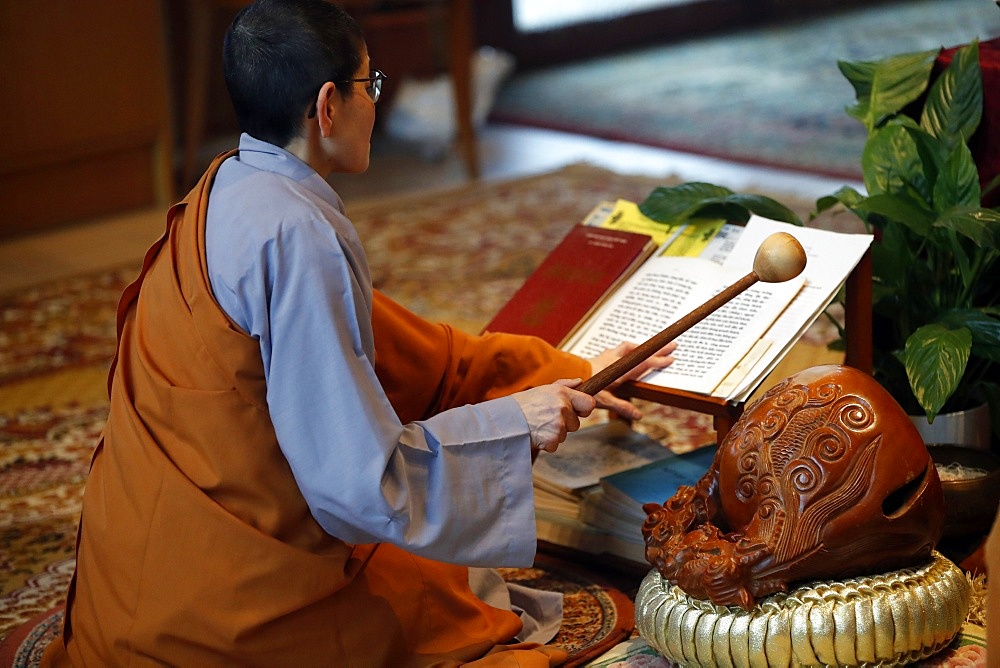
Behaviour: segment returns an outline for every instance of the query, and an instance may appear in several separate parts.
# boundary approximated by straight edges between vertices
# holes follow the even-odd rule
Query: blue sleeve
[[[467,565],[498,566],[531,564],[536,545],[528,427],[514,399],[506,398],[453,409],[416,424],[401,425],[374,372],[370,318],[370,287],[353,250],[326,221],[284,221],[272,236],[246,254],[228,253],[214,265],[210,254],[213,288],[223,308],[250,334],[259,338],[267,383],[269,408],[280,446],[317,521],[331,534],[351,543],[390,542],[423,557]]]

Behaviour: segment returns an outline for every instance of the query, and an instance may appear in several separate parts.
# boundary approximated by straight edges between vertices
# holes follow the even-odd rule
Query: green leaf
[[[975,40],[954,52],[951,63],[936,79],[930,89],[921,117],[921,126],[928,132],[942,141],[949,150],[968,141],[980,123],[983,104],[983,87],[979,59],[979,42]]]
[[[952,329],[965,328],[971,332],[972,354],[992,360],[1000,363],[1000,318],[992,317],[984,311],[976,309],[951,309],[939,314],[938,321]]]
[[[829,195],[827,196],[823,196],[816,200],[815,207],[815,214],[823,213],[829,209],[842,203],[842,200],[838,197],[834,195]]]
[[[857,204],[864,199],[864,196],[855,189],[848,186],[843,186],[830,195],[824,196],[816,200],[816,212],[819,213],[823,212],[838,204],[842,204],[848,208],[853,208]]]
[[[749,220],[751,213],[745,208],[734,203],[725,201],[713,200],[706,200],[699,205],[691,208],[685,214],[682,220],[678,220],[677,222],[693,218],[718,219],[724,220],[728,222],[745,223]]]
[[[707,183],[691,182],[671,187],[657,187],[639,206],[640,211],[649,218],[662,223],[673,224],[685,220],[690,216],[692,211],[703,205],[706,200],[733,194],[728,188]]]
[[[719,218],[737,222],[746,222],[752,213],[771,219],[798,225],[802,224],[798,215],[786,206],[769,197],[761,195],[736,193],[724,187],[703,183],[687,183],[679,186],[656,188],[639,206],[640,211],[649,218],[661,223],[678,224],[692,217]]]
[[[981,200],[981,191],[979,181],[979,173],[971,152],[965,143],[959,143],[954,148],[939,172],[934,185],[933,199],[935,211],[943,212],[960,205],[971,206],[978,206]]]
[[[909,272],[914,260],[914,252],[909,243],[903,226],[889,226],[884,229],[880,240],[871,247],[874,279],[873,294],[880,296],[875,301],[889,297],[897,298],[901,291],[905,295],[908,286]]]
[[[878,61],[848,61],[840,60],[837,64],[842,74],[848,79],[855,91],[855,96],[858,101],[870,99],[872,85],[878,65]]]
[[[936,217],[935,213],[927,208],[925,204],[919,199],[900,192],[900,194],[884,194],[874,195],[865,199],[858,203],[857,207],[869,213],[875,213],[883,216],[911,230],[918,235],[923,236],[929,234]]]
[[[1000,174],[995,175],[986,185],[982,187],[982,191],[984,196],[989,194],[993,192],[1000,184]]]
[[[976,246],[986,251],[993,251],[1000,250],[1000,210],[975,207],[958,206],[947,211],[935,221],[934,226],[940,228],[951,230],[971,240]]]
[[[957,271],[962,288],[960,292],[949,292],[949,296],[945,302],[949,305],[964,307],[972,304],[969,300],[976,277],[976,267],[973,256],[979,254],[978,249],[970,248],[968,244],[963,244],[958,235],[952,230],[945,230],[944,237],[948,245],[952,262],[949,264],[946,258],[939,255],[939,259],[943,259],[945,266],[954,266]],[[940,239],[942,235],[934,234],[934,240]],[[942,289],[941,294],[946,294]]]
[[[870,134],[888,118],[902,110],[905,106],[918,99],[927,87],[931,71],[939,50],[928,51],[896,55],[877,61],[838,62],[838,67],[855,89],[857,103],[847,110],[850,115],[863,123]]]
[[[967,328],[952,329],[937,323],[918,328],[907,340],[902,355],[902,361],[905,366],[911,389],[918,402],[927,415],[928,419],[932,421],[958,386],[964,374],[971,350],[972,334]]]
[[[769,219],[801,226],[802,222],[797,214],[789,208],[772,198],[762,195],[737,193],[725,198],[726,203],[730,203],[743,207],[755,214]]]
[[[952,153],[951,149],[947,148],[941,140],[929,134],[914,123],[899,123],[894,119],[891,123],[903,125],[909,129],[910,135],[914,140],[924,168],[925,177],[929,183],[934,183],[938,174],[942,169]]]
[[[912,192],[915,197],[930,202],[932,193],[934,166],[926,166],[918,143],[911,131],[901,125],[889,125],[876,131],[865,144],[862,157],[862,169],[865,185],[869,194]]]

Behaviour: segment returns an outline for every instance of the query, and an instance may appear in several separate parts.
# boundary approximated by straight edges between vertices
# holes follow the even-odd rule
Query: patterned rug
[[[31,618],[51,610],[61,601],[72,571],[76,526],[90,457],[106,416],[106,371],[114,350],[114,312],[121,290],[136,274],[138,266],[126,266],[55,282],[0,297],[0,529],[0,640]],[[452,191],[397,198],[352,206],[349,211],[365,243],[377,287],[427,318],[450,322],[470,332],[478,332],[551,248],[603,198],[642,199],[651,189],[670,180],[619,175],[583,163],[540,176],[508,182],[479,184]],[[706,416],[647,404],[647,417],[638,426],[675,448],[685,449],[711,441],[711,425]],[[554,578],[569,586],[590,587],[564,573]],[[527,571],[510,575],[519,579],[534,577]],[[611,616],[605,611],[602,626]]]
[[[564,649],[570,654],[565,668],[577,666],[605,652],[631,635],[634,628],[634,608],[631,599],[593,574],[560,560],[540,554],[533,568],[507,568],[499,570],[507,581],[536,589],[562,593],[565,616],[563,625],[551,643]],[[6,639],[0,639],[0,666],[14,668],[33,668],[39,665],[44,648],[59,635],[64,615],[64,606],[60,603],[53,608],[35,616],[15,629]],[[73,569],[73,563],[70,559],[56,563],[60,582],[69,578]]]
[[[118,299],[124,287],[136,276],[138,266],[130,266],[78,278],[63,280],[34,287],[4,298],[0,304],[3,329],[0,335],[0,384],[7,385],[13,381],[54,371],[100,362],[109,362],[114,354],[115,340],[115,312]]]
[[[550,128],[747,162],[857,179],[866,130],[843,111],[854,99],[852,88],[837,68],[837,60],[871,60],[896,53],[936,49],[1000,35],[1000,10],[989,0],[907,0],[851,9],[810,18],[629,51],[592,60],[518,73],[500,90],[491,117],[496,121]]]

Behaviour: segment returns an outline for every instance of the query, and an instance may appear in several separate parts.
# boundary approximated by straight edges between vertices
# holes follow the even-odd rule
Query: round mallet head
[[[803,270],[807,261],[804,249],[796,238],[786,232],[777,232],[764,239],[756,253],[753,265],[753,270],[759,280],[763,282],[772,283],[784,282],[798,276]]]

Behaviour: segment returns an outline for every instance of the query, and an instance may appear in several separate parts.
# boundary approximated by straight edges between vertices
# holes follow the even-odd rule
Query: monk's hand
[[[672,354],[678,345],[672,340],[620,378],[611,383],[608,388],[595,395],[597,407],[609,410],[628,420],[636,420],[641,419],[642,413],[635,405],[628,401],[615,396],[610,390],[626,380],[637,380],[651,370],[663,368],[670,365],[674,360]],[[607,349],[589,360],[594,374],[598,373],[611,364],[637,347],[636,343],[624,342],[617,346]]]
[[[581,379],[562,379],[550,384],[529,389],[512,395],[519,405],[528,423],[532,451],[543,450],[550,452],[555,452],[559,444],[564,441],[568,433],[575,431],[580,428],[580,418],[589,415],[596,406],[596,399],[585,393],[572,389],[582,383]]]

